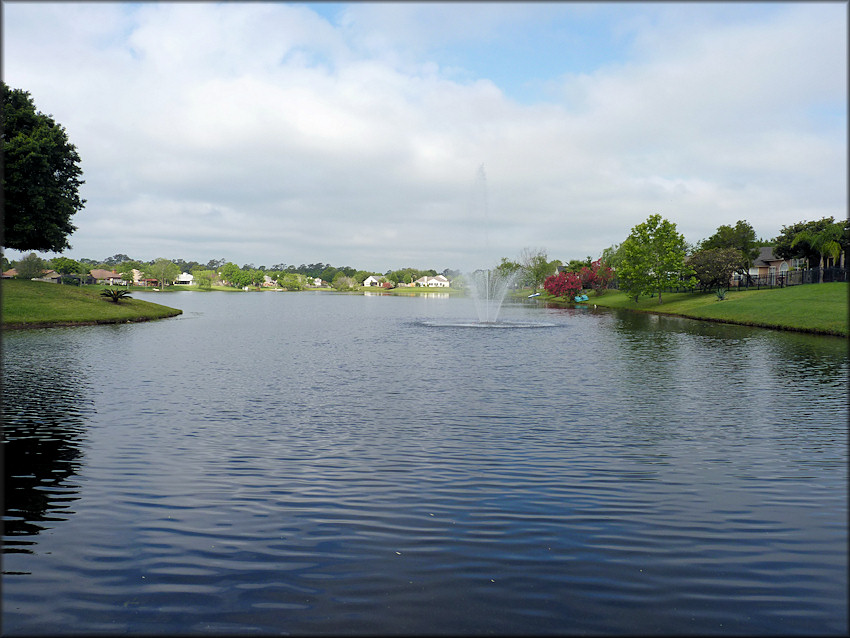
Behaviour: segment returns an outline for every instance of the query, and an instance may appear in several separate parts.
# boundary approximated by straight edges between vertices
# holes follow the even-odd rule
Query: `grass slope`
[[[592,295],[587,303],[605,307],[674,315],[713,321],[842,336],[847,336],[850,323],[850,283],[824,283],[771,289],[730,291],[722,302],[712,293],[677,293],[663,294],[663,303],[659,305],[656,297],[642,297],[637,304],[623,293],[612,290],[599,297]]]
[[[100,296],[101,287],[91,288],[21,280],[2,280],[2,320],[4,329],[87,324],[135,322],[181,315],[182,310],[135,299],[127,299],[115,304]]]

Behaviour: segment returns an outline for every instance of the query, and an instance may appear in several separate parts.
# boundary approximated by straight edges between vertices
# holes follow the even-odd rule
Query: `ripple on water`
[[[38,438],[44,471],[21,466],[15,473],[21,506],[7,514],[21,533],[5,539],[4,628],[12,633],[234,633],[498,634],[565,633],[838,633],[846,630],[846,383],[846,352],[834,355],[809,342],[785,347],[751,329],[738,333],[587,313],[545,312],[527,320],[549,330],[459,330],[450,306],[429,325],[411,319],[406,300],[380,298],[364,309],[344,297],[240,294],[241,303],[267,308],[246,326],[247,314],[208,309],[185,321],[92,333],[94,339],[12,348],[13,378],[46,364],[52,351],[84,381],[92,370],[119,388],[141,387],[138,397],[123,403],[90,391],[75,405],[73,387],[61,394],[67,406],[44,431],[37,405],[23,409],[15,439]],[[184,294],[185,304],[228,303],[220,296]],[[812,370],[789,386],[785,368]],[[103,355],[119,346],[126,356],[119,361]]]

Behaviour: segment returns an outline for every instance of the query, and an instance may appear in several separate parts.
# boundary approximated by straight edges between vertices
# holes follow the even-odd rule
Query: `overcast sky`
[[[552,259],[594,258],[655,212],[674,222],[690,243],[709,237],[719,225],[748,220],[760,237],[773,238],[787,223],[847,215],[847,3],[336,3],[57,3],[3,2],[3,81],[30,92],[38,109],[62,123],[82,157],[86,208],[74,216],[69,257],[101,260],[119,252],[144,261],[162,257],[205,262],[213,258],[265,266],[322,262],[380,272],[403,267],[470,270],[518,257],[524,248],[544,249]]]

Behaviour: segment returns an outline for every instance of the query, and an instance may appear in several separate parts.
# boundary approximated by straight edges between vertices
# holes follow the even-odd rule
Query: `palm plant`
[[[836,260],[842,251],[840,242],[843,234],[843,229],[841,223],[831,223],[820,230],[814,231],[807,229],[797,233],[791,243],[792,248],[800,244],[805,244],[820,256],[819,266],[819,282],[823,281],[824,256],[835,258]]]
[[[130,299],[130,291],[123,289],[106,289],[99,293],[109,301],[117,304],[121,299]]]

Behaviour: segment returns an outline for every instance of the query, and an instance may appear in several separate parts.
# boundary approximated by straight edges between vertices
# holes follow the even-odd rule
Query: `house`
[[[438,275],[434,277],[426,276],[421,277],[413,282],[415,287],[450,287],[450,282],[444,275]]]
[[[60,283],[62,275],[58,273],[53,270],[44,270],[41,277],[33,278],[32,281],[43,281],[53,283]]]
[[[174,285],[192,285],[194,282],[194,275],[187,273],[183,272],[174,279]]]
[[[116,285],[122,285],[125,283],[121,277],[121,275],[115,271],[110,271],[103,269],[92,269],[90,272],[91,277],[99,284]]]
[[[43,281],[53,283],[59,283],[62,277],[62,275],[54,271],[55,270],[42,270],[42,276],[32,278],[33,281]],[[12,268],[2,273],[2,278],[15,278],[18,274],[16,269]]]
[[[760,247],[759,254],[753,262],[748,273],[750,277],[756,277],[775,284],[777,276],[785,277],[788,272],[798,267],[799,260],[793,259],[784,260],[774,255],[772,246]],[[741,279],[738,274],[737,278]]]
[[[381,286],[382,282],[380,280],[382,277],[371,275],[364,280],[362,285],[366,287]]]

